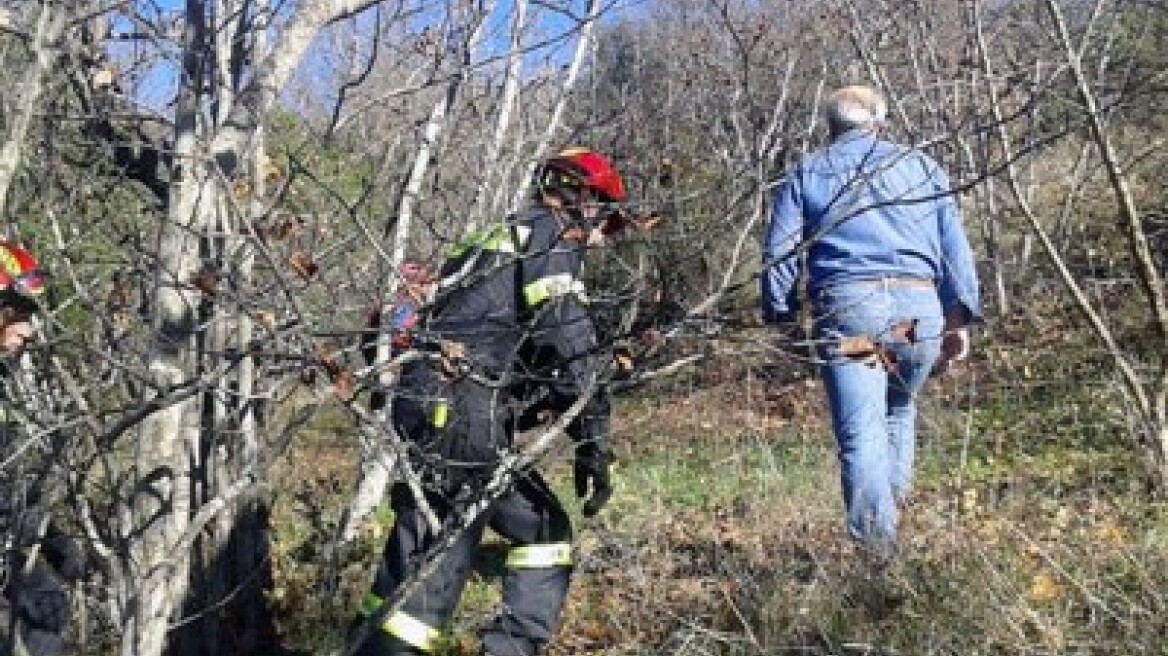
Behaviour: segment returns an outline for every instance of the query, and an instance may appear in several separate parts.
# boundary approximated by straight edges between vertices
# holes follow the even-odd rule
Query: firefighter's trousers
[[[396,518],[372,590],[362,607],[361,621],[376,620],[365,630],[366,638],[356,653],[362,656],[392,656],[429,653],[442,644],[443,630],[451,617],[472,568],[474,553],[486,525],[511,542],[503,583],[503,607],[482,634],[485,652],[494,656],[530,656],[552,637],[566,595],[571,569],[571,528],[569,519],[553,492],[536,472],[528,472],[482,516],[460,532],[450,548],[431,569],[425,566],[430,549],[439,538],[432,532],[408,489],[402,484],[395,486],[392,496]],[[387,612],[381,608],[420,569],[428,569],[397,611]],[[433,507],[443,524],[449,526],[452,508],[435,497]]]
[[[552,636],[567,592],[572,565],[570,520],[556,496],[536,471],[519,472],[509,489],[466,527],[460,520],[466,508],[478,500],[510,443],[512,423],[505,387],[482,385],[470,379],[447,380],[423,366],[403,371],[399,395],[395,395],[393,413],[396,430],[411,442],[411,461],[426,489],[427,502],[442,528],[435,534],[405,483],[395,484],[391,496],[395,519],[370,595],[366,600],[351,640],[364,637],[355,653],[364,656],[393,656],[431,653],[441,646],[444,632],[471,571],[474,552],[487,526],[511,543],[503,583],[503,606],[483,633],[484,650],[493,656],[532,656]],[[434,560],[436,548],[453,537],[452,545]],[[406,592],[404,604],[390,611],[401,592]]]

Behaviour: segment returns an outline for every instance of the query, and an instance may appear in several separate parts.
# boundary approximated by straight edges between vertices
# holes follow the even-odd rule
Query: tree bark
[[[10,117],[10,125],[0,152],[0,211],[4,210],[12,183],[21,161],[23,148],[33,116],[40,107],[39,103],[45,86],[47,74],[57,60],[58,48],[53,47],[61,38],[66,18],[64,8],[55,2],[44,2],[41,7],[30,47],[34,62],[25,72],[16,89],[14,105],[7,113]]]

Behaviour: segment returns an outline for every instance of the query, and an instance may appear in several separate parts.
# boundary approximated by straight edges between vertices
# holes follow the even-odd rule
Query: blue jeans
[[[814,294],[816,334],[824,363],[822,368],[837,444],[849,533],[855,540],[882,553],[891,553],[896,543],[897,505],[909,492],[914,464],[916,399],[938,357],[944,318],[936,291],[924,286],[905,286],[896,281],[876,281],[836,285]],[[844,355],[838,349],[841,337],[867,336],[887,349],[896,363],[887,368]],[[910,321],[914,331],[907,339],[893,329]]]

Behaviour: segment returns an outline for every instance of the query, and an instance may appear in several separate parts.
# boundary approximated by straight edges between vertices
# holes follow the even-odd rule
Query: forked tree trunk
[[[167,628],[179,617],[185,601],[212,623],[193,629],[175,645],[177,652],[230,653],[250,648],[242,642],[269,638],[259,568],[266,565],[266,508],[245,498],[258,456],[259,438],[252,409],[216,405],[217,401],[196,394],[158,410],[142,428],[137,457],[141,493],[131,503],[140,533],[128,547],[133,570],[124,597],[122,656],[159,656],[167,646]],[[150,366],[163,393],[175,385],[188,384],[222,364],[203,351],[197,313],[203,297],[189,284],[204,256],[215,256],[222,265],[239,244],[245,221],[230,220],[223,182],[245,173],[240,162],[262,160],[262,120],[322,26],[375,3],[370,0],[324,0],[299,6],[288,15],[274,47],[254,50],[249,57],[234,57],[234,38],[255,39],[257,31],[272,29],[267,22],[217,32],[216,37],[232,45],[216,50],[208,32],[209,0],[186,0],[183,53],[169,210],[159,230],[154,329],[157,341]],[[237,22],[266,11],[266,1],[216,0],[217,16]],[[235,380],[234,396],[246,405],[255,387],[254,366],[246,362]],[[221,339],[246,341],[251,333],[250,320],[243,319]],[[243,620],[229,625],[216,619],[220,613]],[[199,553],[201,568],[191,573],[191,554]],[[223,611],[228,597],[243,604]],[[209,70],[219,74],[216,80],[205,79]],[[213,374],[203,384],[220,383]],[[195,595],[188,599],[193,574]]]

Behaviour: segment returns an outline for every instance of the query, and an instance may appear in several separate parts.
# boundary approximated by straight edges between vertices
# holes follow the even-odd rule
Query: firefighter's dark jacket
[[[574,227],[568,214],[537,206],[494,227],[470,236],[456,246],[441,270],[441,282],[425,330],[437,338],[464,344],[468,363],[487,372],[506,375],[513,384],[513,395],[535,407],[563,413],[580,397],[612,358],[598,345],[595,327],[587,309],[587,298],[581,276],[586,245],[568,236]],[[566,432],[578,443],[606,451],[609,408],[602,386]]]

